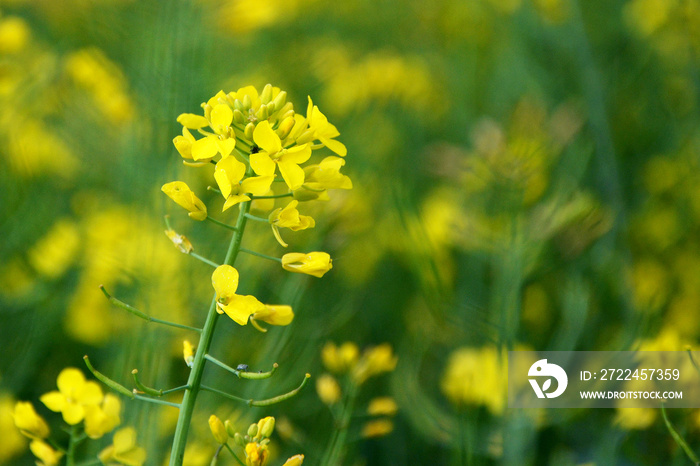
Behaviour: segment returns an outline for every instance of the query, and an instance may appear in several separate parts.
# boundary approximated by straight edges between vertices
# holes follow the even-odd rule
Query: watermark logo
[[[566,372],[560,366],[551,363],[547,363],[547,359],[542,359],[535,362],[530,368],[528,374],[529,377],[547,377],[541,387],[535,378],[529,378],[529,381],[538,398],[555,398],[561,395],[566,389],[568,382],[568,378]],[[556,391],[548,392],[552,383],[552,378],[556,379],[557,383]]]

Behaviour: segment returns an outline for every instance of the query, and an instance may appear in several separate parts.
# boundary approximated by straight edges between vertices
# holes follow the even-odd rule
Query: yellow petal
[[[343,157],[347,155],[347,150],[344,144],[336,140],[324,137],[320,137],[319,140],[327,147],[332,151],[337,154]]]
[[[280,138],[272,129],[267,119],[257,124],[255,128],[253,135],[254,142],[265,151],[274,154],[280,151],[282,147]]]
[[[61,412],[67,404],[65,396],[61,393],[57,391],[51,391],[41,396],[40,400],[46,407],[52,411],[57,412]]]
[[[232,189],[232,185],[230,180],[226,173],[226,171],[218,167],[218,163],[214,173],[214,177],[224,198],[228,198],[230,194]]]
[[[96,382],[92,381],[87,381],[83,386],[75,391],[75,399],[80,403],[86,405],[93,405],[102,403],[104,396],[101,388]]]
[[[241,186],[241,192],[249,193],[260,196],[264,195],[270,190],[270,186],[274,179],[274,176],[259,176],[257,177],[251,177],[246,179],[242,181]]]
[[[266,305],[264,309],[256,312],[252,317],[256,320],[260,320],[272,325],[284,326],[289,324],[293,321],[294,315],[291,305]]]
[[[279,166],[280,172],[283,178],[288,186],[290,190],[295,190],[299,188],[303,185],[305,175],[303,169],[293,162],[289,162],[280,160],[277,165]]]
[[[218,140],[216,141],[219,153],[220,153],[223,159],[227,158],[235,148],[235,144],[236,140],[233,138],[228,138],[223,140]]]
[[[215,129],[220,126],[227,127],[230,125],[233,119],[233,112],[231,108],[226,104],[218,104],[213,107],[210,116],[211,122]]]
[[[257,175],[264,176],[273,176],[275,172],[275,164],[269,156],[267,152],[258,152],[250,155],[250,164],[252,168]]]
[[[210,125],[205,117],[199,115],[188,113],[184,113],[178,116],[177,121],[186,128],[193,129],[199,129]]]
[[[239,275],[236,269],[229,265],[221,265],[216,269],[212,275],[212,284],[215,290],[219,302],[227,303],[235,294],[238,285]]]
[[[298,164],[304,163],[310,158],[312,151],[308,144],[304,144],[302,145],[293,147],[283,152],[279,160],[283,160],[287,162],[292,162]]]
[[[83,406],[79,404],[75,403],[67,402],[62,411],[62,415],[65,422],[70,425],[74,425],[77,424],[83,420],[85,414],[85,410]]]
[[[233,295],[228,304],[223,306],[224,312],[233,320],[240,325],[246,325],[248,321],[249,316],[260,310],[264,309],[265,305],[258,301],[254,296],[248,295],[243,296],[241,295]]]
[[[211,159],[218,153],[217,138],[212,136],[208,136],[195,141],[192,145],[191,151],[193,160]]]
[[[236,194],[238,195],[230,195],[227,199],[223,206],[223,207],[222,211],[226,211],[229,208],[242,202],[248,201],[252,199],[246,195]]]
[[[85,378],[82,372],[78,369],[69,367],[62,370],[57,379],[57,385],[60,392],[66,395],[71,395],[74,390],[82,387],[85,383]]]

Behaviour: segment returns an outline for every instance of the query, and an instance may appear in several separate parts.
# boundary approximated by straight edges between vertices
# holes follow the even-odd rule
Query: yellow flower
[[[191,190],[186,183],[179,181],[173,181],[162,186],[161,190],[179,205],[189,211],[189,216],[195,220],[202,221],[206,219],[207,215],[207,211],[206,207],[203,203]]]
[[[305,181],[304,186],[313,189],[352,189],[353,185],[351,179],[347,176],[340,173],[341,167],[345,165],[345,159],[334,156],[330,156],[325,158],[318,164],[308,166],[304,168],[305,176]]]
[[[306,118],[310,128],[297,139],[298,144],[309,142],[313,140],[318,140],[336,154],[344,157],[347,153],[346,147],[340,142],[332,139],[340,135],[337,129],[333,124],[329,123],[327,117],[314,105],[310,96],[308,98],[307,114]]]
[[[43,466],[53,466],[58,465],[63,455],[63,453],[53,449],[51,446],[41,440],[33,440],[30,444],[30,449],[35,456],[41,461],[36,464]]]
[[[142,448],[137,446],[136,441],[136,431],[130,427],[126,427],[115,432],[113,439],[113,444],[101,451],[98,456],[102,463],[110,466],[114,465],[139,466],[143,465],[146,459],[146,451]]]
[[[262,176],[272,176],[275,172],[275,164],[279,169],[281,174],[286,183],[291,190],[299,189],[304,182],[305,175],[304,170],[298,165],[307,161],[311,154],[311,149],[307,144],[294,146],[288,149],[283,148],[280,138],[271,127],[269,121],[263,120],[255,128],[253,134],[254,143],[263,150],[250,155],[250,164],[255,173]]]
[[[103,400],[103,394],[99,385],[93,381],[86,381],[82,372],[75,368],[65,368],[58,376],[57,381],[58,391],[52,391],[41,396],[40,399],[49,409],[55,412],[61,412],[64,420],[70,425],[74,425],[82,421],[85,417],[86,411],[86,407],[93,407],[99,405]]]
[[[339,348],[333,342],[328,342],[322,350],[321,355],[324,366],[329,370],[335,373],[340,374],[347,372],[355,366],[359,358],[359,348],[353,342],[345,342]]]
[[[33,406],[30,402],[17,402],[14,409],[14,421],[16,426],[24,436],[34,439],[43,439],[49,436],[50,430],[47,424],[43,418],[37,414]]]
[[[104,400],[101,406],[91,405],[85,407],[85,432],[91,439],[98,439],[118,426],[121,422],[120,416],[121,404],[118,397],[110,393],[104,396]]]
[[[473,405],[484,405],[494,414],[500,414],[505,407],[506,385],[507,375],[498,350],[492,347],[486,347],[479,349],[465,347],[455,350],[450,356],[441,383],[441,390],[450,401],[456,406]]]
[[[228,434],[225,427],[223,423],[216,415],[212,414],[209,418],[209,421],[208,421],[210,429],[214,438],[219,444],[223,445],[227,443],[228,439]]]
[[[322,402],[327,405],[332,405],[338,402],[341,397],[341,389],[338,383],[334,377],[328,374],[322,374],[316,381],[316,390]]]
[[[172,242],[177,249],[183,253],[188,254],[194,250],[193,246],[186,236],[178,234],[177,232],[171,229],[167,229],[169,230],[165,230],[165,233]]]
[[[29,41],[31,32],[25,21],[19,17],[11,16],[6,16],[0,23],[0,54],[12,54],[17,53],[23,50]]]
[[[245,450],[246,462],[246,466],[264,466],[267,462],[269,455],[267,444],[262,445],[255,442],[246,443]]]
[[[308,254],[300,253],[289,253],[284,255],[281,259],[282,267],[286,270],[292,272],[309,274],[320,278],[332,268],[332,261],[329,254],[322,252],[312,252]]]
[[[0,436],[0,464],[10,464],[10,459],[27,449],[27,443],[25,438],[18,427],[15,413],[17,402],[11,394],[0,391],[0,432],[3,432]],[[34,431],[35,427],[33,422],[28,424]],[[36,432],[41,433],[43,429],[39,428]],[[48,436],[48,426],[46,430]]]
[[[271,212],[268,218],[273,230],[275,237],[283,247],[289,246],[282,239],[279,232],[279,228],[288,228],[293,231],[303,230],[308,228],[312,228],[315,226],[315,222],[313,218],[309,216],[300,215],[299,211],[295,208],[298,204],[298,200],[293,200],[285,208],[278,208]]]
[[[265,305],[263,304],[254,297],[249,295],[245,296],[235,294],[238,286],[239,275],[236,269],[229,265],[220,265],[214,272],[212,276],[212,284],[216,292],[217,308],[217,312],[221,313],[225,313],[233,320],[240,325],[246,325],[250,316],[256,312],[265,310]]]
[[[384,436],[392,432],[393,428],[393,422],[387,419],[379,419],[368,422],[364,425],[361,433],[362,437],[369,438],[374,438]]]
[[[384,372],[389,372],[394,370],[397,363],[397,357],[393,355],[392,347],[386,343],[365,350],[362,357],[353,370],[353,378],[358,385],[362,383],[372,376],[378,375]]]
[[[188,340],[184,340],[183,343],[183,357],[188,367],[192,367],[194,360],[194,350],[193,346]]]
[[[301,466],[303,462],[304,458],[304,454],[299,454],[289,458],[283,465],[284,466]]]
[[[393,398],[389,397],[378,397],[371,400],[368,407],[367,411],[369,415],[375,416],[384,415],[389,416],[393,416],[398,412],[398,407],[396,403]]]
[[[294,314],[291,306],[287,305],[266,305],[263,309],[255,312],[252,316],[252,321],[262,321],[272,325],[283,326],[289,325],[292,321],[294,317]]]
[[[250,193],[254,195],[265,195],[270,189],[274,176],[262,176],[243,178],[245,176],[246,168],[244,164],[232,157],[227,157],[216,164],[214,176],[220,189],[222,194],[226,201],[223,207],[224,211],[234,205],[252,199],[245,193]]]

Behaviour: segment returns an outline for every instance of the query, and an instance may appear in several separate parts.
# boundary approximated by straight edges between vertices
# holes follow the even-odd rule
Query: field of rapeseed
[[[13,465],[367,465],[687,465],[700,457],[700,413],[696,410],[643,408],[518,410],[507,407],[507,352],[511,350],[596,351],[699,349],[700,337],[700,0],[414,0],[325,2],[321,0],[0,0],[0,447],[0,464]]]

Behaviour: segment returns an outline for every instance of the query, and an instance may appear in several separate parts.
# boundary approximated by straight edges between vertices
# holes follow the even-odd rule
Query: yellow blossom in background
[[[359,358],[359,348],[354,342],[345,342],[339,347],[332,342],[328,342],[324,346],[321,352],[322,361],[325,367],[330,371],[339,374],[345,373],[352,369],[356,365]]]
[[[18,17],[9,16],[0,19],[0,54],[13,54],[18,53],[25,49],[32,33],[24,20]]]
[[[58,278],[73,264],[77,257],[80,245],[80,234],[76,224],[72,220],[62,219],[56,222],[51,228],[30,250],[28,254],[29,261],[36,271],[41,274],[50,278]]]
[[[363,383],[369,378],[386,372],[390,372],[395,369],[398,359],[393,353],[392,347],[387,343],[385,343],[374,347],[366,349],[353,369],[352,374],[353,379],[358,385]]]
[[[41,466],[55,466],[59,464],[64,453],[56,450],[42,440],[33,440],[30,444],[30,451],[41,461],[37,463]]]
[[[87,48],[70,54],[66,60],[66,72],[79,87],[85,89],[91,96],[95,105],[110,122],[116,124],[122,124],[131,120],[135,112],[133,103],[129,94],[125,77],[118,65],[109,59],[102,50],[95,48]]]
[[[50,431],[49,427],[44,419],[37,414],[33,406],[30,402],[17,402],[14,407],[14,412],[13,416],[14,420],[14,424],[20,431],[24,435],[33,439],[44,439],[49,436]]]
[[[265,310],[265,306],[253,296],[248,295],[244,296],[235,294],[238,286],[238,272],[234,267],[227,265],[222,265],[215,270],[212,276],[212,284],[216,292],[217,306],[218,313],[225,313],[240,325],[246,325],[250,316],[256,312]]]
[[[17,424],[17,405],[23,402],[17,402],[13,396],[4,392],[0,392],[0,430],[3,434],[0,438],[0,464],[5,463],[10,464],[8,461],[13,457],[26,449],[27,442],[20,429],[26,430],[27,432],[43,434],[44,430],[41,422],[37,422],[33,415],[26,416],[24,413],[20,413],[21,423],[26,425],[20,428]],[[48,434],[48,426],[46,426],[46,431]],[[31,408],[33,412],[33,405]],[[38,415],[37,418],[41,419]]]
[[[121,408],[121,403],[118,397],[110,393],[105,395],[102,404],[98,406],[94,405],[89,405],[85,406],[85,432],[91,439],[97,439],[119,426],[121,422],[120,414]]]
[[[374,416],[386,415],[384,416],[393,416],[398,412],[398,407],[394,399],[390,397],[380,397],[376,398],[373,398],[370,402],[367,409],[367,414]]]
[[[87,381],[81,371],[75,368],[68,367],[62,370],[57,379],[58,391],[49,392],[41,396],[40,399],[49,409],[55,412],[61,412],[66,423],[70,425],[74,425],[82,421],[85,417],[88,410],[99,405],[103,400],[103,394],[99,385],[93,381]]]
[[[203,203],[191,190],[186,183],[177,181],[164,184],[161,190],[179,205],[189,211],[189,216],[196,220],[203,221],[207,216],[207,208]]]
[[[455,405],[459,407],[467,405],[482,405],[487,407],[492,414],[499,415],[505,407],[506,387],[507,376],[505,362],[501,360],[498,350],[493,347],[484,347],[480,349],[470,348],[462,348],[455,350],[450,356],[441,383],[441,388],[446,397]]]
[[[105,465],[111,466],[113,465],[140,466],[144,464],[146,459],[146,451],[137,445],[136,440],[136,431],[131,427],[125,427],[115,432],[113,439],[113,443],[100,452],[98,456],[101,462]]]
[[[340,386],[335,378],[328,374],[323,374],[316,379],[316,390],[319,397],[324,404],[328,405],[332,405],[340,401],[341,395],[341,390]]]
[[[372,438],[381,437],[387,435],[392,432],[394,426],[392,421],[387,419],[377,419],[379,420],[368,421],[363,427],[361,431],[362,437],[367,438]]]
[[[299,273],[303,273],[317,277],[321,277],[332,268],[332,261],[329,254],[322,252],[312,252],[307,254],[301,253],[289,253],[284,255],[281,259],[282,267],[287,271]]]

